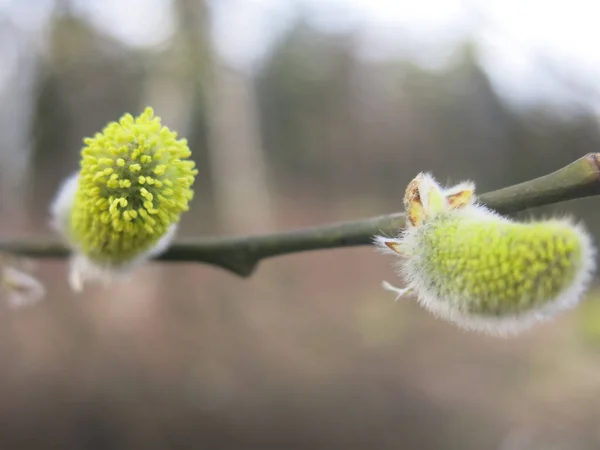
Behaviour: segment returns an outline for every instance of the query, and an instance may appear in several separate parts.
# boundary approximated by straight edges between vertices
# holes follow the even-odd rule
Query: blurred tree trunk
[[[214,176],[216,204],[221,224],[226,231],[244,233],[266,231],[271,228],[270,196],[266,176],[266,165],[259,132],[255,94],[253,86],[246,75],[218,64],[213,67],[214,81],[211,92],[210,131],[211,166]]]
[[[30,37],[7,21],[0,24],[0,38],[10,44],[4,46],[3,61],[5,71],[3,83],[0,87],[0,96],[3,106],[0,111],[0,217],[3,228],[22,227],[25,223],[27,216],[27,198],[29,194],[31,155],[31,141],[29,137],[35,100],[35,86],[39,65],[38,49],[33,48]]]
[[[271,228],[272,219],[266,175],[266,163],[260,137],[254,88],[247,75],[230,69],[219,62],[218,57],[211,47],[209,14],[206,2],[194,0],[178,0],[177,4],[182,33],[185,37],[190,63],[189,69],[196,77],[195,83],[193,129],[197,123],[203,121],[206,127],[204,136],[190,136],[195,145],[201,137],[208,151],[208,162],[213,191],[214,209],[219,230],[230,233],[245,233],[263,231]]]

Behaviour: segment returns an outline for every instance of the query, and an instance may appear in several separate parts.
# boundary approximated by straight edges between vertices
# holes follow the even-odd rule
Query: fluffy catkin
[[[377,236],[376,245],[387,253],[395,253],[401,256],[398,266],[400,274],[407,282],[405,290],[396,290],[401,294],[412,291],[423,306],[437,315],[469,329],[486,331],[492,334],[504,334],[521,330],[535,322],[548,319],[560,311],[575,306],[590,282],[594,268],[594,247],[590,237],[583,227],[568,220],[552,220],[523,223],[513,221],[467,199],[457,206],[448,197],[455,198],[456,190],[443,190],[438,184],[432,184],[432,177],[424,174],[416,178],[406,204],[409,218],[406,229],[395,240]]]
[[[193,196],[192,186],[197,173],[186,140],[177,138],[177,134],[161,124],[160,118],[155,117],[152,108],[147,108],[138,118],[126,113],[118,122],[112,122],[93,137],[85,139],[79,172],[63,184],[51,208],[54,226],[64,237],[73,250],[70,280],[74,289],[80,290],[85,279],[98,279],[109,280],[120,273],[126,272],[166,248],[174,235],[177,224]]]

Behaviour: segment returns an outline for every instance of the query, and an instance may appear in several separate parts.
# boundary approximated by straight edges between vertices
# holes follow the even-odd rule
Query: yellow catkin
[[[548,319],[563,310],[574,307],[581,299],[591,280],[595,267],[595,248],[587,231],[580,225],[566,219],[537,221],[521,223],[502,216],[475,202],[473,184],[468,181],[445,190],[428,174],[419,174],[407,187],[404,200],[407,220],[406,227],[395,239],[377,235],[374,242],[380,250],[401,257],[398,268],[407,285],[403,290],[384,282],[383,286],[400,296],[413,293],[422,305],[436,315],[466,328],[501,335],[519,331],[536,322]]]
[[[411,260],[415,270],[422,274],[421,282],[429,284],[437,297],[451,299],[456,302],[455,307],[463,313],[498,316],[517,313],[542,305],[557,297],[563,289],[573,281],[577,272],[582,267],[582,243],[578,232],[565,222],[514,223],[502,220],[497,221],[451,213],[440,215],[434,220],[420,228],[415,235],[418,242]]]
[[[109,123],[102,132],[84,140],[78,185],[70,217],[70,235],[83,253],[93,261],[109,265],[120,265],[151,249],[173,224],[179,221],[181,213],[188,210],[188,203],[193,197],[192,186],[197,173],[186,139],[177,139],[177,134],[161,124],[160,118],[155,117],[151,108],[147,108],[141,115],[135,118],[127,113],[117,122]]]

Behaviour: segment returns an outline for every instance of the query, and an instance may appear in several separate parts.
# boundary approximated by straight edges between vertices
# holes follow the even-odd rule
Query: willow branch
[[[166,252],[159,256],[156,260],[174,262],[197,262],[215,265],[241,276],[249,276],[261,260],[275,256],[306,251],[342,247],[370,245],[374,234],[395,235],[404,225],[404,214],[397,213],[388,215],[316,227],[263,235],[225,238],[209,238],[182,240],[174,243]],[[600,194],[600,153],[591,153],[568,165],[550,174],[522,183],[484,194],[478,197],[479,201],[500,213],[509,214],[536,207]],[[0,251],[35,258],[66,258],[70,252],[59,242],[19,241],[10,241],[0,241]]]

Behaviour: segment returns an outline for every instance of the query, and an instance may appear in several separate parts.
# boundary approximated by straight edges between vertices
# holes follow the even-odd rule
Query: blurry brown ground
[[[130,282],[106,289],[92,288],[81,298],[67,291],[64,263],[42,263],[38,269],[50,292],[49,299],[32,309],[13,311],[7,308],[1,316],[0,448],[48,448],[49,443],[65,449],[262,448],[371,448],[492,449],[548,448],[591,449],[599,446],[597,400],[600,393],[600,345],[597,316],[600,312],[592,294],[589,306],[515,339],[501,340],[465,333],[430,317],[412,301],[394,303],[393,297],[379,288],[380,279],[393,277],[388,260],[365,248],[296,255],[266,262],[246,281],[205,265],[154,265],[138,271]],[[290,211],[280,210],[289,218],[299,214],[317,223],[324,219],[310,210]]]
[[[106,288],[92,287],[79,297],[67,290],[65,262],[39,262],[37,273],[47,286],[49,297],[36,307],[14,311],[0,304],[0,449],[58,448],[65,449],[379,449],[572,450],[600,448],[600,293],[591,293],[585,306],[517,338],[502,341],[464,332],[431,317],[411,300],[397,302],[379,286],[383,279],[394,281],[391,260],[366,247],[292,255],[263,262],[251,278],[241,279],[210,266],[190,264],[151,265],[136,272],[131,281]],[[76,168],[81,139],[127,111],[135,113],[148,103],[189,141],[200,170],[195,201],[182,223],[182,235],[266,232],[396,212],[406,182],[420,170],[431,170],[444,182],[472,178],[481,192],[542,175],[598,148],[599,136],[596,117],[580,108],[559,114],[546,104],[515,112],[502,101],[479,66],[475,44],[466,42],[444,69],[430,71],[403,60],[369,64],[357,58],[352,35],[326,35],[300,20],[282,40],[254,79],[223,67],[200,51],[204,35],[184,20],[203,20],[195,1],[180,1],[181,32],[161,51],[143,53],[124,48],[68,14],[55,15],[48,54],[36,73],[30,135],[32,146],[25,177],[9,178],[21,152],[17,145],[1,167],[0,236],[48,234],[46,207],[61,178]],[[598,199],[588,199],[522,215],[575,213],[599,237]],[[198,74],[208,67],[210,83]]]

